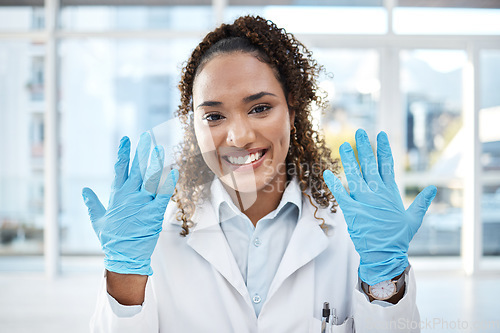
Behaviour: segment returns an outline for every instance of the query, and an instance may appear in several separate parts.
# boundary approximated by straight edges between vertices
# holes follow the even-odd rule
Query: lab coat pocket
[[[318,319],[313,317],[309,322],[309,329],[308,333],[317,333],[321,332],[321,320]]]
[[[341,325],[335,325],[327,326],[327,328],[326,333],[353,333],[354,331],[353,319],[352,317],[348,317]],[[320,320],[316,318],[312,318],[310,322],[309,329],[309,333],[320,333],[321,331],[321,320]]]
[[[332,325],[331,328],[331,333],[350,333],[354,332],[353,322],[353,318],[352,317],[348,317],[341,325]]]

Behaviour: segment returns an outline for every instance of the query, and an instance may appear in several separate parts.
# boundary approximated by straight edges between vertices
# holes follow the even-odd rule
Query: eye
[[[224,118],[221,114],[215,113],[207,113],[201,118],[205,121],[209,123],[213,123],[221,120]]]
[[[257,114],[264,114],[270,110],[271,110],[271,106],[267,105],[257,105],[257,106],[253,108],[250,112],[250,113]]]

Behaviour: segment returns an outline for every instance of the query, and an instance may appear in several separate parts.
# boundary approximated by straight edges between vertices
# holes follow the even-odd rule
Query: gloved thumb
[[[416,218],[420,222],[421,222],[437,192],[437,188],[432,185],[427,187],[419,193],[413,202],[407,210],[407,213]]]
[[[85,187],[82,191],[82,194],[85,205],[87,206],[89,215],[92,222],[94,222],[101,217],[104,216],[106,210],[100,201],[95,193],[89,188]]]
[[[341,207],[343,209],[347,208],[345,206],[349,204],[352,200],[339,179],[329,170],[325,170],[323,173],[323,177],[326,184]]]

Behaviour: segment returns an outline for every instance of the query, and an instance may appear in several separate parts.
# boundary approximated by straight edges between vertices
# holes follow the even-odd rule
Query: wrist
[[[402,273],[395,277],[391,279],[380,282],[374,285],[370,285],[363,281],[360,282],[360,286],[364,293],[369,297],[369,301],[378,300],[396,304],[399,300],[403,298],[405,290],[405,276],[409,269],[409,265]]]
[[[148,277],[148,276],[133,274],[122,274],[110,271],[106,271],[106,280],[107,292],[119,303],[123,305],[140,305],[144,302],[145,294],[145,289]]]
[[[113,272],[120,274],[135,275],[150,276],[154,273],[150,265],[151,261],[150,259],[138,261],[131,261],[115,260],[104,258],[104,266],[108,271]]]
[[[401,275],[409,265],[408,258],[406,254],[404,256],[396,257],[383,261],[379,262],[371,263],[364,262],[361,260],[358,270],[358,274],[361,280],[365,282],[369,285],[374,285],[380,282],[390,280],[397,276]]]

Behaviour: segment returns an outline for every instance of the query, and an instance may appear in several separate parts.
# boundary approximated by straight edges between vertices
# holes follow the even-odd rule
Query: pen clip
[[[337,325],[338,319],[336,312],[336,308],[332,308],[331,311],[332,315],[332,319],[331,321],[332,325]]]

